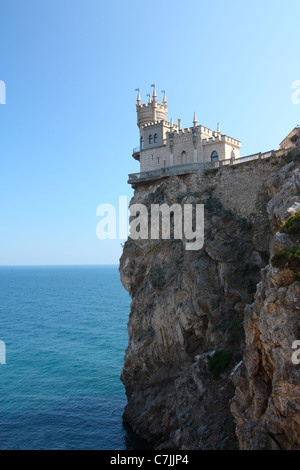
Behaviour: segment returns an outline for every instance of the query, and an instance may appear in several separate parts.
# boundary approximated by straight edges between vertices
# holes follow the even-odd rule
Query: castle
[[[132,157],[140,162],[140,172],[129,175],[128,181],[134,188],[138,185],[154,181],[174,175],[181,175],[200,172],[225,166],[245,163],[259,159],[266,159],[276,156],[281,156],[285,150],[300,144],[300,127],[296,126],[282,142],[278,151],[273,150],[240,157],[241,142],[238,140],[221,133],[219,123],[215,132],[210,129],[197,123],[196,113],[194,112],[193,127],[181,129],[181,119],[175,124],[167,119],[168,109],[165,90],[162,103],[158,103],[155,85],[152,85],[153,89],[152,100],[149,94],[149,100],[147,104],[142,104],[140,91],[138,90],[136,107],[137,115],[137,123],[140,133],[140,145],[133,150]]]
[[[219,124],[216,132],[201,125],[197,125],[196,113],[194,112],[193,127],[181,129],[181,119],[178,119],[178,124],[174,124],[172,120],[169,122],[167,118],[168,109],[165,91],[162,104],[158,103],[155,85],[152,85],[153,89],[152,100],[149,95],[149,100],[147,104],[142,103],[139,89],[138,92],[136,108],[137,114],[137,122],[140,132],[140,145],[133,152],[133,157],[140,162],[140,172],[146,172],[150,170],[161,170],[174,167],[187,166],[185,165],[210,162],[217,162],[230,159],[238,159],[240,155],[241,142],[227,135],[221,134]]]

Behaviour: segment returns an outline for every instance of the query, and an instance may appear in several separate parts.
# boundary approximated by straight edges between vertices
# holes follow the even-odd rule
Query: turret
[[[164,93],[163,100],[163,105],[166,106],[167,106],[167,103],[166,94],[165,90],[161,91]]]
[[[194,112],[193,125],[195,128],[197,125],[197,121],[196,112]]]
[[[146,124],[154,123],[160,121],[167,121],[167,116],[168,110],[166,96],[164,91],[163,104],[158,103],[156,89],[155,84],[152,85],[153,89],[152,100],[149,94],[149,100],[147,104],[142,104],[140,93],[139,89],[137,89],[138,92],[136,108],[137,112],[137,124],[140,130]]]
[[[137,102],[137,106],[141,105],[141,101],[140,90],[138,89],[135,90],[138,91]]]

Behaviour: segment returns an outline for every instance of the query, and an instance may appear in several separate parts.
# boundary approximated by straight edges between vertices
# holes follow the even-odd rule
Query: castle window
[[[144,148],[144,141],[143,137],[141,137],[140,142],[140,149],[143,150]]]
[[[154,134],[154,143],[157,143],[158,141],[158,135],[156,134]]]
[[[186,163],[186,153],[184,150],[181,155],[181,164],[182,164]]]
[[[215,151],[213,151],[211,155],[211,160],[212,162],[217,161],[218,161],[219,157],[218,158],[218,153]]]
[[[153,142],[153,137],[151,134],[149,137],[149,144],[152,144]]]

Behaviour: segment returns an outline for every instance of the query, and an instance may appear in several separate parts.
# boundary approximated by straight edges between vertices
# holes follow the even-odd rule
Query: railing
[[[140,146],[136,147],[133,149],[132,155],[133,154],[141,152],[140,151]]]
[[[129,174],[128,183],[134,183],[146,181],[150,181],[161,178],[181,174],[198,173],[209,170],[214,169],[222,168],[224,166],[231,166],[240,164],[255,160],[269,158],[276,155],[276,151],[272,150],[264,153],[260,153],[247,156],[236,159],[228,159],[211,162],[191,163],[180,165],[175,165],[170,167],[166,167],[157,169],[149,170],[139,173]]]
[[[269,158],[276,155],[276,151],[272,150],[273,151],[270,151],[262,153],[260,152],[256,154],[248,155],[250,156],[241,157],[237,159],[234,160],[232,164],[237,164],[255,160],[258,159],[262,159]]]
[[[173,175],[204,171],[207,165],[203,163],[190,163],[192,164],[179,165],[157,169],[150,170],[139,173],[129,174],[129,182],[135,182],[147,180],[152,180],[157,178],[171,176]]]

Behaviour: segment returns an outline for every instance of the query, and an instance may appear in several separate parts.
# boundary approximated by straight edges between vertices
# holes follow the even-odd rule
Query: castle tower
[[[141,155],[148,151],[157,151],[159,147],[166,146],[166,138],[167,132],[170,132],[173,128],[177,129],[179,127],[174,125],[174,124],[167,121],[168,108],[165,90],[162,91],[163,95],[162,103],[158,102],[155,84],[152,84],[153,90],[152,95],[147,95],[149,99],[147,104],[142,103],[141,97],[139,89],[137,89],[138,92],[136,104],[137,118],[137,122],[140,132],[140,146],[135,148],[132,156],[137,160],[141,162]],[[158,157],[157,164],[162,164]]]
[[[154,123],[157,121],[166,121],[167,117],[168,109],[166,95],[164,91],[163,103],[159,104],[157,100],[157,95],[155,85],[152,85],[153,89],[152,100],[149,95],[149,100],[147,104],[142,104],[140,93],[139,89],[138,91],[137,102],[136,106],[137,114],[137,124],[140,130],[140,131],[145,124]]]

